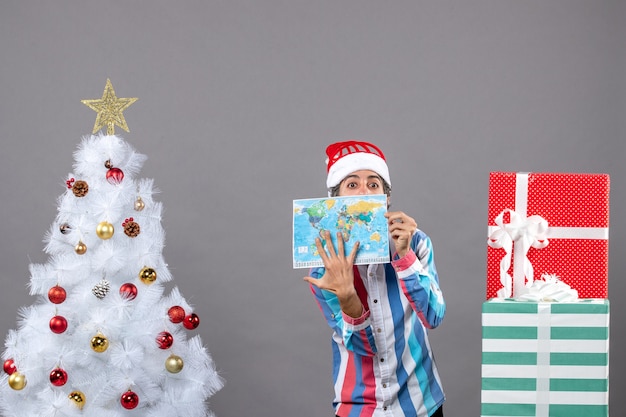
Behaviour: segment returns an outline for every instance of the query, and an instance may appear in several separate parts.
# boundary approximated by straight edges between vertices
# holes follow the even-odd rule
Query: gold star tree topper
[[[116,125],[128,132],[130,132],[122,112],[139,99],[137,98],[118,98],[115,94],[112,84],[109,79],[107,79],[104,91],[101,99],[81,100],[81,102],[97,112],[97,116],[92,134],[97,133],[100,129],[106,125],[107,129],[107,135],[114,135]]]

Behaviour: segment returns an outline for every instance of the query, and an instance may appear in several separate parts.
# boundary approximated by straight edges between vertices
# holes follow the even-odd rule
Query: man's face
[[[379,175],[375,172],[370,170],[360,170],[352,173],[341,181],[339,191],[339,196],[363,195],[372,194],[384,194],[383,181]]]

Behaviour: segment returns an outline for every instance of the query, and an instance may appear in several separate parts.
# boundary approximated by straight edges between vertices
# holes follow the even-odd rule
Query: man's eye
[[[377,183],[371,183],[370,186],[372,188],[378,188],[379,186],[379,184]]]
[[[356,183],[352,182],[353,183],[348,183],[347,186],[347,188],[354,188],[356,187]]]

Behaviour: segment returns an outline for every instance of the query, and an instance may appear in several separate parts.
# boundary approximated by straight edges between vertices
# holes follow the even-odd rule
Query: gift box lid
[[[495,220],[499,213],[506,209],[513,209],[517,212],[522,211],[517,207],[526,208],[525,216],[538,215],[546,219],[550,225],[565,227],[592,227],[605,228],[609,226],[609,202],[610,178],[608,174],[598,173],[545,173],[491,172],[489,182],[489,212],[488,221],[490,226],[495,226]],[[522,179],[521,175],[527,175],[526,191],[519,189],[519,183]]]

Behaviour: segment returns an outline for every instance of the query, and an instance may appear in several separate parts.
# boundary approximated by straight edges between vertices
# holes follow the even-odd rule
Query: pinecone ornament
[[[110,290],[110,283],[107,279],[102,279],[100,282],[93,287],[92,292],[97,298],[102,299],[105,297]]]
[[[77,197],[83,197],[88,193],[89,189],[87,182],[80,180],[76,181],[75,181],[72,187],[73,194]]]
[[[124,229],[124,233],[128,236],[132,238],[137,236],[140,232],[140,227],[138,223],[134,221],[133,217],[126,219],[125,220],[122,224],[122,225]]]

